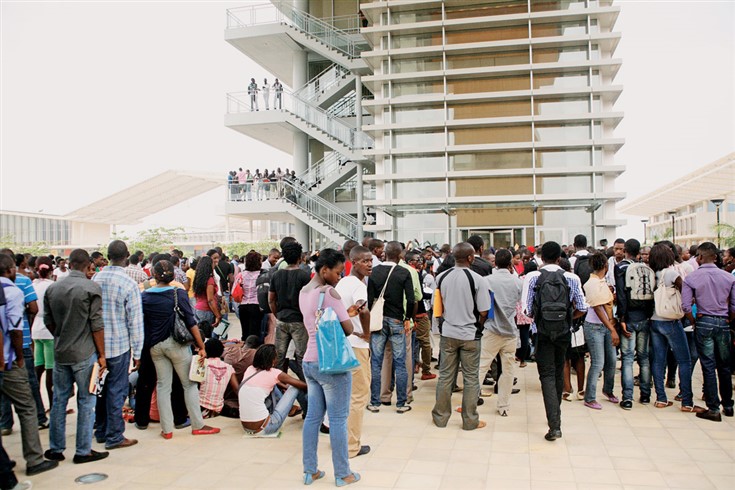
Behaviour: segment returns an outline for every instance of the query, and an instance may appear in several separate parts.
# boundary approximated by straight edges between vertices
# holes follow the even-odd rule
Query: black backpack
[[[572,324],[572,308],[570,298],[570,289],[563,270],[551,271],[542,269],[534,288],[533,315],[537,328],[538,333],[554,340],[570,332]]]
[[[593,271],[589,263],[589,255],[584,255],[580,256],[576,256],[576,260],[574,266],[573,272],[580,278],[581,284],[583,287],[589,279]]]
[[[268,303],[268,296],[270,289],[270,284],[273,275],[278,270],[276,265],[270,268],[271,269],[262,270],[256,281],[257,298],[259,306],[262,312],[267,313],[271,313],[269,304]]]

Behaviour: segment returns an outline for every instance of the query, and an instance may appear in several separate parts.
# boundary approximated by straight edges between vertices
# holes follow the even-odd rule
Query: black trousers
[[[157,379],[155,367],[150,354],[150,348],[144,347],[141,356],[141,363],[138,373],[139,375],[136,387],[135,406],[135,423],[141,426],[147,426],[150,422],[150,410],[152,395],[157,383]],[[171,401],[175,425],[180,425],[186,422],[188,415],[185,403],[183,388],[175,371],[173,375]]]
[[[261,338],[261,328],[263,317],[263,313],[260,309],[259,305],[255,304],[240,304],[238,308],[239,317],[241,325],[242,333],[241,337],[244,342],[249,335],[255,335]]]
[[[561,430],[561,404],[564,380],[563,375],[563,370],[566,357],[566,353],[571,341],[571,336],[568,334],[553,340],[539,333],[537,342],[536,359],[548,425],[551,430]]]

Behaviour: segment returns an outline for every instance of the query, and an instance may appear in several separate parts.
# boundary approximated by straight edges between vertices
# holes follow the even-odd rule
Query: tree
[[[171,228],[159,227],[148,230],[144,230],[138,233],[135,239],[129,241],[122,237],[114,237],[126,241],[126,242],[131,253],[137,250],[142,250],[146,255],[151,253],[158,252],[162,253],[170,251],[174,245],[175,234],[185,231],[181,227]]]
[[[720,236],[720,248],[726,248],[735,247],[735,225],[730,224],[726,223],[722,223],[719,225],[714,225],[713,228],[714,232]]]
[[[262,255],[267,255],[272,248],[278,248],[280,242],[273,240],[263,240],[265,241],[251,242],[235,242],[228,244],[218,244],[230,257],[237,255],[241,257],[247,254],[250,250],[254,250],[258,252]]]
[[[0,248],[8,248],[12,250],[16,253],[29,253],[34,256],[47,255],[51,253],[51,247],[45,242],[35,242],[30,245],[25,245],[17,243],[13,235],[7,235],[0,238]]]

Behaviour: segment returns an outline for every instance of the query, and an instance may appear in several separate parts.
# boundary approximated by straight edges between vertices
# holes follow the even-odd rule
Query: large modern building
[[[622,213],[643,217],[641,221],[644,227],[646,243],[652,243],[658,240],[674,238],[677,244],[686,245],[698,244],[707,241],[718,243],[716,224],[735,225],[735,152],[696,169],[682,177],[635,199],[621,203],[620,209]]]
[[[594,238],[614,238],[616,226],[624,223],[615,217],[615,204],[625,196],[615,190],[615,179],[625,168],[614,163],[614,155],[624,142],[613,134],[623,115],[612,108],[623,88],[613,82],[622,62],[613,56],[621,36],[613,30],[620,8],[605,0],[386,0],[360,3],[356,0],[295,0],[228,10],[225,39],[292,89],[284,91],[282,108],[265,110],[261,93],[257,111],[246,92],[229,94],[226,126],[292,154],[294,168],[306,185],[287,189],[286,198],[265,203],[228,202],[227,213],[247,216],[270,215],[269,219],[294,221],[299,238],[315,245],[373,233],[380,238],[436,243],[455,242],[477,232],[495,246],[551,241],[568,242],[579,232]]]

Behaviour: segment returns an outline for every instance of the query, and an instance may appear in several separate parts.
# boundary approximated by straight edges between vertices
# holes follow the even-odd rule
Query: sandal
[[[699,406],[694,405],[696,406],[682,406],[679,411],[690,413],[703,413],[708,411],[707,409]]]
[[[319,480],[325,476],[325,472],[320,470],[316,470],[318,471],[314,474],[310,473],[304,473],[304,485],[311,485],[315,480]]]
[[[344,478],[336,478],[335,482],[337,487],[340,487],[359,482],[361,478],[361,477],[359,473],[353,472],[352,474],[347,477],[352,476],[355,478],[351,481],[347,481],[346,482]]]
[[[570,402],[572,401],[571,396],[572,393],[570,392],[563,392],[562,395],[562,400]]]
[[[654,407],[657,408],[665,408],[669,407],[673,405],[673,403],[672,401],[668,401],[664,402],[657,401],[654,403]]]
[[[583,401],[585,397],[585,391],[583,390],[579,391],[578,391],[576,396],[577,398],[577,400]]]

